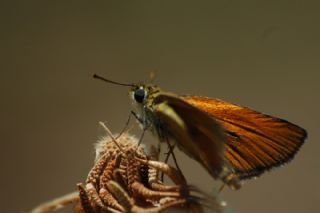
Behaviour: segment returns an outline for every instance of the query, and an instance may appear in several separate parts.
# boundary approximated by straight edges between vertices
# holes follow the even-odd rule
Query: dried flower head
[[[85,183],[78,183],[78,195],[73,194],[72,201],[76,203],[74,213],[131,212],[174,212],[178,211],[189,212],[203,212],[203,206],[210,206],[211,211],[215,212],[219,212],[221,206],[212,198],[204,194],[196,188],[188,185],[185,178],[182,173],[169,165],[165,163],[158,161],[158,154],[155,148],[151,146],[147,154],[144,146],[138,146],[138,139],[127,133],[123,133],[115,139],[105,125],[101,123],[109,135],[102,138],[96,143],[96,156],[94,165],[89,173]],[[171,179],[174,184],[170,185],[163,183],[158,177],[159,172],[163,173]],[[40,212],[49,212],[44,210],[53,209],[55,207],[48,208],[48,202],[46,208],[34,210],[33,213]],[[59,204],[55,203],[56,207]]]

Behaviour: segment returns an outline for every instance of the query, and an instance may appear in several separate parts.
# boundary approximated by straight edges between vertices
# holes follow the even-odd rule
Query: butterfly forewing
[[[224,127],[226,136],[226,142],[225,155],[229,162],[233,167],[240,178],[244,179],[260,175],[265,171],[282,164],[291,160],[300,147],[303,143],[307,135],[305,130],[296,125],[284,120],[260,113],[253,110],[226,102],[221,100],[204,97],[194,96],[182,96],[183,100],[187,102],[213,117]]]
[[[176,141],[178,146],[187,154],[202,164],[207,169],[209,173],[217,178],[218,173],[225,164],[223,151],[224,149],[225,135],[221,126],[215,119],[209,116],[204,112],[198,109],[177,96],[166,94],[160,94],[153,101],[154,107],[153,112],[158,119],[162,121],[162,125],[166,132]]]

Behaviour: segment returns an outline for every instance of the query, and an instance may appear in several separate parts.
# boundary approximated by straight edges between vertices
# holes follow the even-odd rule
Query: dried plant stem
[[[79,202],[79,192],[77,191],[70,193],[60,197],[47,202],[41,204],[32,210],[31,211],[30,213],[45,213],[55,211],[67,205],[72,204]]]

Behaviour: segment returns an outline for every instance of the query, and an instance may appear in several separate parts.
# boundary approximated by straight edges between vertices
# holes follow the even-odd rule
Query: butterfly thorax
[[[165,127],[162,123],[160,119],[155,115],[154,111],[157,106],[157,101],[159,96],[163,94],[168,94],[161,90],[158,86],[151,84],[141,84],[132,88],[129,93],[133,101],[133,105],[135,109],[135,112],[142,127],[149,130],[154,134],[158,136],[161,142],[167,140],[169,136],[167,131]]]

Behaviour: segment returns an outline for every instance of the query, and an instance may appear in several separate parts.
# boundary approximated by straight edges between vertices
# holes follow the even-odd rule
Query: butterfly
[[[288,121],[261,113],[257,111],[221,100],[212,98],[197,96],[180,96],[173,93],[162,91],[158,86],[151,84],[124,84],[112,81],[96,75],[94,77],[111,83],[130,87],[129,94],[136,109],[136,116],[142,125],[144,129],[148,129],[156,135],[162,141],[173,140],[182,151],[202,165],[212,177],[220,179],[228,185],[235,189],[240,188],[240,181],[246,179],[256,177],[273,168],[284,164],[292,159],[304,142],[307,136],[306,130]]]

